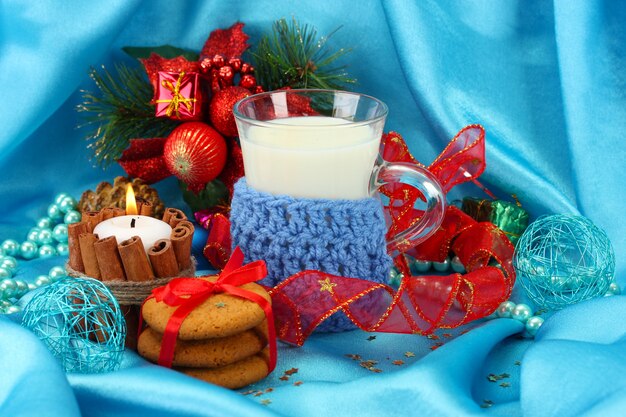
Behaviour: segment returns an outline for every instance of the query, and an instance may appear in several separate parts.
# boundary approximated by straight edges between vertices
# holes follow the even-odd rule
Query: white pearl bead
[[[465,268],[464,266],[461,262],[458,256],[454,256],[451,260],[450,264],[453,271],[459,273],[463,273],[465,272]]]
[[[533,316],[529,318],[528,319],[525,326],[526,330],[530,336],[534,337],[539,329],[542,325],[544,321],[544,319],[538,316]]]
[[[18,306],[16,305],[12,305],[8,307],[5,309],[6,314],[10,314],[19,313],[21,310],[22,309]]]
[[[510,301],[506,301],[502,303],[501,303],[497,309],[496,312],[497,317],[504,318],[510,318],[511,316],[511,311],[515,308],[516,304],[514,302]]]
[[[432,265],[432,262],[428,261],[415,260],[412,264],[412,269],[413,269],[418,272],[422,272],[421,273],[429,271]]]
[[[440,272],[444,272],[448,270],[450,266],[450,261],[447,257],[444,261],[440,262],[434,262],[433,261],[432,266],[434,270]]]
[[[4,298],[7,299],[12,298],[15,294],[17,287],[16,282],[11,279],[6,278],[8,279],[3,279],[0,283],[0,290],[1,288],[4,294]]]
[[[528,305],[520,303],[515,306],[511,312],[511,318],[523,322],[527,322],[528,318],[532,316],[532,311],[530,307]]]
[[[36,285],[39,287],[47,285],[50,283],[50,279],[48,277],[44,276],[39,276],[35,281],[35,285]]]

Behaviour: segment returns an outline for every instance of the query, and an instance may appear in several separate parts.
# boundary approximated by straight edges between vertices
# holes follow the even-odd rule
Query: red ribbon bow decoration
[[[212,282],[196,278],[175,278],[166,285],[153,290],[151,298],[177,308],[169,319],[163,336],[161,350],[158,362],[161,366],[172,367],[177,337],[182,323],[189,314],[212,295],[218,293],[225,293],[252,301],[260,306],[264,311],[268,324],[269,352],[269,374],[273,371],[276,365],[276,334],[271,303],[263,297],[253,292],[240,288],[241,285],[257,281],[265,277],[267,273],[264,261],[256,261],[243,266],[244,255],[241,250],[237,247],[216,281]]]

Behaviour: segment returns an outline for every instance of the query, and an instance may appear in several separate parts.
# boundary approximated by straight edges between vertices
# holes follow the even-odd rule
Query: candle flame
[[[138,211],[134,192],[131,184],[127,184],[126,201],[126,214],[129,215],[134,215],[138,214]]]

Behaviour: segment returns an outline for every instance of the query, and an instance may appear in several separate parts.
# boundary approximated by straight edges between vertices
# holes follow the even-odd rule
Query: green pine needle
[[[342,48],[332,53],[327,43],[330,38],[339,28],[336,29],[328,35],[318,38],[316,29],[308,25],[301,26],[294,18],[290,24],[283,18],[273,23],[273,33],[262,38],[256,50],[252,52],[255,62],[255,72],[257,79],[268,91],[283,87],[300,88],[341,89],[345,88],[345,84],[356,83],[355,79],[349,77],[344,66],[332,67],[336,60],[351,52],[351,48]]]
[[[145,77],[142,68],[130,68],[124,65],[116,65],[115,70],[118,76],[114,77],[103,65],[101,73],[92,68],[90,72],[90,76],[100,91],[100,95],[83,90],[83,103],[78,106],[78,111],[85,112],[85,123],[79,127],[88,126],[92,129],[87,135],[87,139],[91,143],[87,146],[93,150],[94,158],[98,165],[105,167],[118,160],[133,138],[161,137],[166,135],[177,126],[178,122],[165,118],[156,118],[154,105],[150,104],[153,94],[152,87]]]

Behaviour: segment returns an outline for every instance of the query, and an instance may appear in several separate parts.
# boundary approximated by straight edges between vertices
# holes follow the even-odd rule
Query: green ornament
[[[513,203],[502,200],[489,200],[467,197],[463,199],[462,210],[475,220],[480,222],[487,221],[492,223],[502,230],[514,245],[527,227],[529,222],[529,213],[521,207]]]

